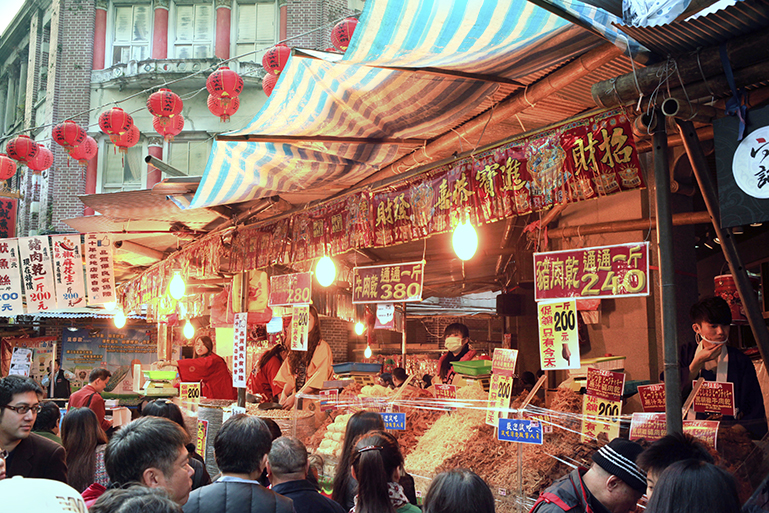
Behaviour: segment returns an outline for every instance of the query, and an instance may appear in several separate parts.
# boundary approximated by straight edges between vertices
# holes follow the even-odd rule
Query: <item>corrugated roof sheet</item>
[[[710,14],[692,19],[651,27],[636,27],[624,25],[616,25],[623,31],[653,52],[661,57],[669,55],[676,56],[694,51],[698,48],[718,45],[730,39],[752,33],[769,27],[769,0],[743,0],[734,5]]]

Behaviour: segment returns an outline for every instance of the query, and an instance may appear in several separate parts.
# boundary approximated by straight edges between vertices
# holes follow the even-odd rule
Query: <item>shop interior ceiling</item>
[[[202,234],[228,226],[259,222],[292,210],[315,204],[355,189],[355,184],[340,178],[335,186],[291,191],[241,202],[195,209],[185,209],[200,183],[199,177],[166,179],[151,190],[81,196],[82,201],[101,215],[65,220],[69,225],[81,232],[112,231],[117,240],[129,242],[129,249],[118,249],[116,269],[118,281],[130,279],[164,257],[192,242]],[[628,56],[616,54],[594,70],[576,75],[549,95],[519,110],[516,114],[505,119],[492,118],[493,108],[550,79],[556,73],[570,67],[579,67],[579,57],[567,59],[544,68],[531,63],[525,64],[536,71],[519,77],[514,85],[504,77],[499,77],[504,95],[498,94],[439,134],[432,134],[425,144],[474,124],[483,126],[481,134],[472,140],[458,141],[456,147],[428,153],[405,143],[383,167],[396,164],[406,155],[420,154],[420,165],[409,171],[411,173],[450,161],[471,151],[561,122],[596,108],[591,92],[591,85],[634,71]],[[353,251],[341,257],[350,265],[359,265],[420,260],[424,255],[428,263],[425,274],[425,296],[453,297],[465,294],[499,289],[503,286],[530,279],[531,252],[520,232],[525,225],[538,218],[538,213],[522,218],[515,218],[481,227],[479,231],[479,251],[472,260],[463,264],[453,253],[450,234],[435,236],[426,241],[418,241],[387,248]],[[732,28],[734,19],[744,15],[742,6],[738,11],[726,9],[690,22],[698,29],[708,23],[719,28],[721,39],[760,29],[754,26]],[[583,43],[582,53],[595,48],[603,41],[591,32],[572,25],[567,34]],[[674,54],[681,43],[672,37],[657,43],[655,50]],[[701,30],[688,38],[685,44],[690,45],[701,37],[703,45],[712,42],[712,31]],[[767,12],[766,0],[744,0],[757,5],[763,14]],[[374,171],[374,186],[385,184]]]

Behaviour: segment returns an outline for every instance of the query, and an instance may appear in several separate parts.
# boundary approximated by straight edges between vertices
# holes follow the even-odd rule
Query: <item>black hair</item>
[[[109,442],[107,436],[101,427],[97,416],[89,407],[72,408],[63,418],[61,434],[62,444],[66,452],[66,460],[68,471],[68,484],[81,493],[94,482],[96,467],[96,446]]]
[[[380,375],[380,379],[381,379],[385,382],[385,386],[390,387],[394,387],[394,384],[391,373],[383,373]]]
[[[403,465],[404,459],[396,438],[390,433],[383,431],[374,431],[360,437],[356,443],[352,459],[352,465],[358,481],[358,499],[356,513],[396,513],[390,501],[388,490],[388,484],[392,479],[394,472]]]
[[[351,478],[350,473],[352,455],[357,438],[371,431],[381,431],[385,429],[385,425],[381,415],[379,413],[366,411],[359,411],[352,415],[347,424],[345,434],[341,455],[337,466],[333,484],[332,499],[344,506],[345,500],[348,493],[348,484]]]
[[[269,460],[272,472],[277,475],[304,474],[307,468],[308,456],[306,447],[298,438],[292,437],[280,437],[273,441],[269,454]]]
[[[314,322],[313,329],[308,332],[308,346],[306,351],[299,351],[289,350],[288,360],[289,364],[289,369],[292,374],[296,375],[300,365],[309,366],[317,347],[322,339],[319,317],[317,310],[313,305],[309,305],[309,315],[314,318]]]
[[[714,463],[713,458],[705,445],[696,438],[690,435],[681,433],[672,433],[654,442],[638,456],[637,465],[646,472],[653,472],[660,474],[675,462],[691,459]]]
[[[282,363],[283,359],[282,352],[286,351],[286,347],[282,344],[278,343],[270,349],[263,353],[258,361],[256,368],[257,372],[263,368],[273,357],[277,357]]]
[[[262,418],[269,430],[271,434],[272,441],[273,441],[282,436],[282,432],[279,426],[273,419],[267,418]]]
[[[52,432],[59,424],[61,416],[61,412],[57,404],[52,401],[42,401],[40,404],[41,409],[38,413],[33,427],[33,431],[44,432]]]
[[[438,474],[431,483],[424,498],[423,513],[495,513],[495,502],[494,497],[487,483],[479,476],[468,469],[460,468]]]
[[[103,493],[89,509],[89,513],[182,513],[182,507],[170,498],[164,488],[152,488],[136,485],[123,488],[112,488]]]
[[[265,422],[258,417],[239,414],[228,419],[221,427],[214,440],[214,450],[216,463],[222,473],[232,473],[249,474],[253,472],[262,470],[262,461],[264,456],[269,453],[272,442],[271,433]]]
[[[123,486],[130,483],[141,483],[143,473],[147,469],[153,467],[162,471],[165,475],[169,475],[172,467],[179,456],[180,449],[184,449],[189,438],[187,432],[174,422],[169,419],[151,416],[147,416],[134,420],[114,433],[107,446],[104,457],[105,461],[105,466],[111,482],[118,486]]]
[[[537,380],[533,372],[529,371],[524,371],[521,375],[521,382],[525,385],[535,385]]]
[[[401,367],[396,367],[398,368],[393,369],[392,374],[393,379],[397,379],[401,382],[405,382],[408,377],[408,376],[405,369]]]
[[[187,430],[183,415],[179,407],[171,401],[166,399],[157,399],[150,402],[142,408],[141,415],[144,416],[152,416],[165,418],[170,420],[181,426],[186,432]]]
[[[208,350],[205,355],[201,355],[201,357],[207,356],[211,354],[213,351],[213,343],[212,339],[208,336],[202,335],[204,336],[199,336],[197,340],[200,340]]]
[[[40,396],[44,393],[39,384],[29,377],[15,375],[11,375],[0,379],[0,418],[2,418],[5,409],[4,407],[9,405],[15,395],[29,392],[33,392]]]
[[[700,513],[704,511],[711,513],[739,513],[741,508],[735,479],[730,473],[708,462],[690,459],[674,463],[665,470],[658,479],[654,492],[646,509],[647,513]]]
[[[461,323],[452,323],[447,326],[444,330],[443,338],[445,339],[450,336],[460,336],[464,339],[469,337],[469,330],[467,326]]]
[[[90,372],[89,377],[89,384],[99,379],[107,380],[112,375],[110,371],[104,368],[95,368]]]
[[[690,310],[690,317],[693,323],[699,324],[703,322],[707,322],[712,324],[729,325],[732,323],[732,317],[731,310],[727,302],[719,296],[706,298],[694,304]]]
[[[422,380],[425,384],[425,388],[430,388],[428,387],[432,386],[432,382],[433,376],[432,376],[428,374],[424,374],[422,378]]]

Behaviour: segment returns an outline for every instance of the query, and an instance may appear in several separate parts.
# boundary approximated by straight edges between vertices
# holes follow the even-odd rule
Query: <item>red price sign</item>
[[[338,402],[338,390],[333,389],[331,390],[321,390],[319,394],[320,396],[320,409],[322,412],[336,409]]]
[[[644,439],[650,441],[656,441],[666,436],[666,417],[664,413],[647,413],[635,412],[632,417],[629,436],[630,440]]]
[[[665,412],[665,386],[663,382],[658,384],[646,385],[638,386],[638,390],[642,406],[644,412]]]
[[[509,349],[495,348],[493,353],[492,364],[492,372],[496,374],[501,374],[507,376],[511,376],[514,374],[517,358],[518,351],[513,349]]]
[[[312,288],[311,290],[312,278],[312,273],[307,272],[273,276],[270,277],[270,283],[269,306],[288,306],[296,304],[309,304],[311,300]]]
[[[422,300],[422,289],[424,270],[424,262],[411,262],[402,264],[358,267],[353,268],[353,290],[352,303],[380,303],[413,302]]]
[[[434,386],[436,399],[443,401],[456,401],[456,386],[447,384],[435,384]],[[453,406],[447,406],[445,410],[454,410],[457,408]]]
[[[732,382],[718,382],[704,381],[697,394],[694,401],[694,412],[715,413],[733,416],[735,415],[734,386]]]
[[[695,420],[685,420],[683,423],[683,432],[698,438],[708,445],[716,449],[717,438],[717,434],[720,423],[719,421]]]
[[[625,377],[625,373],[597,369],[593,368],[588,368],[586,390],[588,394],[611,401],[621,401],[624,389]]]

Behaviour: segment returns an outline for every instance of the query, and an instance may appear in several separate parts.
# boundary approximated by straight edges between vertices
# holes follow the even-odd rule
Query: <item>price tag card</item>
[[[717,449],[717,434],[720,423],[719,421],[695,420],[683,420],[683,432],[694,436],[715,449]]]
[[[496,374],[492,374],[491,378],[486,417],[486,424],[497,427],[498,423],[498,419],[507,417],[507,412],[502,412],[502,410],[509,408],[514,380],[513,376],[504,376]]]
[[[180,400],[186,402],[199,403],[200,399],[201,391],[201,386],[200,382],[182,382],[179,387],[180,393]]]
[[[611,401],[620,401],[623,395],[625,379],[625,374],[620,372],[616,372],[592,368],[588,368],[586,388],[587,394],[602,398]]]
[[[333,389],[331,390],[321,390],[319,394],[320,396],[320,410],[323,412],[336,409],[338,402],[338,390]]]
[[[297,304],[309,304],[311,299],[312,274],[311,272],[271,276],[270,280],[269,306],[285,306]]]
[[[666,417],[664,413],[648,412],[637,412],[632,415],[629,437],[630,440],[644,439],[651,442],[658,440],[666,436]]]
[[[577,369],[581,368],[576,316],[576,299],[556,302],[538,303],[538,318],[540,345],[540,357],[542,370],[556,370]]]
[[[542,426],[542,430],[544,434],[549,434],[553,433],[553,421],[551,416],[546,414],[542,414],[524,413],[523,416],[527,419],[540,422]]]
[[[621,401],[611,401],[587,394],[583,396],[583,417],[581,423],[581,441],[585,442],[595,438],[601,433],[606,433],[610,441],[619,436],[620,423],[619,423],[622,405]]]
[[[197,428],[196,445],[196,452],[203,457],[205,462],[206,456],[207,439],[208,429],[208,420],[198,420]]]
[[[518,350],[510,349],[495,348],[493,353],[492,364],[492,373],[510,376],[514,374],[518,354]]]
[[[456,401],[456,386],[447,384],[435,384],[435,395],[436,399],[444,401]],[[456,410],[456,407],[452,406],[445,406],[446,410]]]
[[[498,423],[497,438],[501,441],[507,441],[541,445],[543,442],[543,433],[542,426],[539,422],[526,419],[511,419],[499,418]]]
[[[291,324],[291,338],[290,349],[296,351],[307,351],[308,343],[309,309],[309,305],[294,305],[293,310]]]
[[[232,406],[231,411],[233,416],[242,414],[246,414],[246,407]]]
[[[642,407],[645,412],[665,412],[665,387],[664,383],[660,383],[656,384],[638,386],[638,390]]]
[[[406,413],[379,413],[382,417],[385,424],[385,428],[389,430],[406,430]]]
[[[735,415],[734,386],[732,382],[719,382],[705,381],[700,388],[694,400],[694,412],[715,413],[733,416]]]

